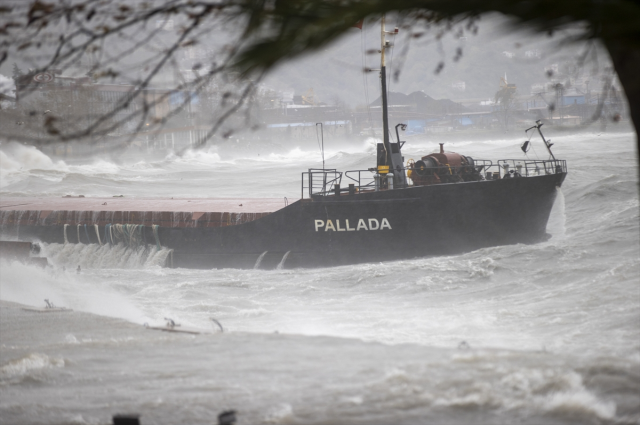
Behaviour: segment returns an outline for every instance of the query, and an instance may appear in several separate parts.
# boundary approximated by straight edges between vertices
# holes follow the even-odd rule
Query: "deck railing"
[[[500,169],[502,177],[507,173],[512,174],[518,173],[523,177],[527,177],[560,173],[566,173],[567,169],[566,160],[527,160],[505,159],[498,161],[498,166]]]
[[[343,173],[338,171],[335,169],[309,169],[308,172],[302,172],[302,199],[311,197],[316,195],[325,196],[331,194],[335,185],[340,185]]]
[[[382,175],[376,185],[376,168],[364,170],[350,170],[343,173],[333,169],[310,169],[302,174],[302,191],[301,195],[303,199],[315,196],[330,196],[345,193],[353,194],[359,192],[385,190],[387,186],[386,175]],[[472,170],[477,175],[471,180],[495,180],[510,177],[530,177],[567,172],[566,160],[530,160],[508,159],[500,160],[494,163],[490,160],[474,159]],[[440,176],[442,183],[450,183],[456,181],[447,181],[447,176],[453,176],[453,169],[447,165],[438,167],[431,167],[421,170],[414,168],[403,168],[399,170],[406,174],[409,170],[413,173],[436,173]],[[345,187],[341,185],[344,176],[346,182]],[[403,188],[396,185],[395,189]]]

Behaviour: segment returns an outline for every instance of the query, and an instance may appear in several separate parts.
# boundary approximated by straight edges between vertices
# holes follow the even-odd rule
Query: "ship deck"
[[[220,227],[248,222],[265,216],[285,207],[286,203],[284,198],[139,198],[114,197],[1,197],[0,202],[0,217],[2,224],[23,225],[63,225],[92,224],[90,225],[123,224],[159,225],[163,227]]]

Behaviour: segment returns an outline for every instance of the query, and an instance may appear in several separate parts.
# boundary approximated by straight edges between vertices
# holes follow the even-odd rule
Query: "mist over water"
[[[66,244],[42,244],[52,267],[42,269],[4,260],[0,265],[0,300],[42,307],[44,297],[75,312],[47,316],[25,313],[11,303],[2,304],[0,382],[0,423],[108,423],[110,415],[124,411],[142,413],[142,424],[211,423],[224,408],[238,409],[240,423],[531,423],[640,424],[640,237],[637,156],[634,133],[583,133],[572,135],[552,135],[556,158],[568,160],[569,174],[558,194],[546,231],[552,235],[545,243],[484,248],[467,254],[319,269],[269,270],[194,270],[161,268],[168,250]],[[295,142],[268,153],[222,146],[179,154],[148,155],[124,151],[118,158],[54,159],[24,145],[3,145],[0,154],[0,196],[62,196],[67,195],[145,197],[300,197],[301,171],[321,167],[321,153],[313,142]],[[375,139],[349,143],[325,140],[326,167],[343,170],[366,169],[375,163]],[[520,137],[499,140],[446,142],[445,149],[480,159],[522,158]],[[166,316],[186,326],[214,331],[210,316],[220,321],[228,333],[196,336],[172,335],[144,330],[142,323],[161,324]],[[403,150],[405,159],[421,157],[440,148],[435,141],[409,138]],[[534,139],[529,158],[546,158],[543,144]]]

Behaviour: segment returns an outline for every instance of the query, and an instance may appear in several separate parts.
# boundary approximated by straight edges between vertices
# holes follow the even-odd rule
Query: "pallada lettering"
[[[333,220],[314,220],[315,229],[316,233],[322,229],[325,231],[343,231],[380,230],[387,229],[391,230],[392,228],[388,220],[385,217],[380,220],[373,218],[367,219],[359,219],[356,227],[354,228],[350,226],[349,219],[345,220],[345,224],[346,228],[341,227],[340,219],[335,219],[335,225]]]

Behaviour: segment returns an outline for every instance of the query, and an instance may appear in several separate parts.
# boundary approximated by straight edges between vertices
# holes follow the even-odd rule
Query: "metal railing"
[[[506,174],[518,174],[523,177],[527,177],[563,173],[567,172],[566,160],[525,160],[506,159],[497,161],[502,177]]]
[[[477,169],[479,173],[490,168],[494,166],[493,162],[491,160],[477,159],[473,159],[473,167]]]
[[[453,167],[448,166],[430,167],[420,170],[416,168],[403,168],[394,172],[402,171],[406,174],[408,170],[413,173],[424,172],[421,176],[437,173],[442,183],[450,183],[454,182],[492,180],[505,178],[508,173],[510,177],[529,177],[567,172],[566,160],[525,160],[507,159],[499,160],[495,164],[491,160],[473,159],[473,165],[465,166],[472,171],[466,174],[463,172],[453,173]],[[310,198],[314,196],[326,196],[335,195],[339,187],[340,193],[353,193],[378,190],[386,190],[383,178],[376,187],[376,168],[366,170],[350,170],[343,173],[333,169],[310,169],[302,174],[302,198]],[[341,187],[343,174],[348,185],[353,187]],[[449,175],[458,179],[446,179]],[[395,189],[403,188],[396,185]]]
[[[302,173],[302,179],[301,198],[305,199],[305,189],[307,192],[307,198],[317,195],[325,196],[333,193],[333,188],[336,184],[340,185],[343,173],[338,171],[335,169],[309,169],[308,171]]]
[[[358,191],[375,190],[375,180],[374,178],[375,172],[370,169],[368,170],[351,170],[344,173],[348,183],[350,184],[354,184]],[[363,172],[366,175],[363,179]]]

